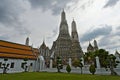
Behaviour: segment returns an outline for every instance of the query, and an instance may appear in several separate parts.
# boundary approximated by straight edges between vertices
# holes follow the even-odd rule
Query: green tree
[[[109,54],[106,62],[107,64],[105,65],[109,66],[111,73],[111,75],[118,75],[115,71],[114,69],[117,65],[116,58],[113,54],[110,54],[110,56]]]
[[[111,74],[112,75],[117,75],[117,74],[114,69],[118,64],[116,60],[116,58],[113,54],[109,54],[109,52],[104,49],[100,49],[99,52],[98,50],[96,55],[99,56],[101,66],[107,69],[106,70],[108,69],[106,68],[110,68]],[[95,51],[95,53],[96,53],[96,52]]]
[[[58,72],[62,72],[59,70],[62,69],[63,65],[62,67],[62,61],[60,57],[57,57],[57,68]]]
[[[7,63],[8,59],[6,58],[4,59],[5,63],[3,63],[1,68],[3,69],[3,74],[6,74],[7,72],[7,70],[9,70],[8,66],[9,68],[9,63]]]
[[[71,68],[69,64],[68,64],[66,68],[66,70],[69,74],[71,72]]]
[[[72,64],[75,68],[78,67],[79,67],[79,65],[80,61],[77,59],[75,59],[72,63]]]
[[[82,73],[82,68],[83,66],[81,58],[80,60],[77,59],[73,61],[72,65],[76,68],[76,67],[80,67],[81,71],[81,75]]]
[[[95,65],[95,57],[98,56],[99,58],[101,67],[104,67],[107,71],[107,68],[110,68],[111,74],[112,75],[117,75],[117,74],[114,70],[114,69],[117,65],[118,64],[116,60],[116,58],[113,54],[109,54],[109,52],[104,49],[100,49],[98,50],[97,50],[91,53],[86,53],[85,56],[86,62],[87,60],[90,61],[91,59],[94,63]],[[90,60],[89,59],[86,58],[90,58]]]
[[[96,71],[95,66],[96,65],[91,64],[93,65],[90,65],[89,69],[90,73],[92,73],[94,75]]]
[[[96,56],[94,52],[87,52],[86,54],[85,52],[84,58],[85,64],[93,64],[94,63],[95,65],[95,56]]]
[[[96,56],[98,56],[100,60],[100,63],[101,67],[107,68],[107,61],[106,61],[109,54],[109,52],[104,49],[100,49],[97,51],[95,51]]]

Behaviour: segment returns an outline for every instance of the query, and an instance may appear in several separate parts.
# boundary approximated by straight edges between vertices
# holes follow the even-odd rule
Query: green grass
[[[120,76],[116,76],[104,75],[92,75],[82,74],[84,75],[78,74],[74,74],[70,73],[72,74],[64,73],[54,73],[40,72],[32,72],[30,73],[22,73],[8,74],[0,74],[0,80],[120,80]]]

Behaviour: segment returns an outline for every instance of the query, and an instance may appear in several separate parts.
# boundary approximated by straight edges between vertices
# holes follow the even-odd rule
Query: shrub
[[[76,59],[75,59],[72,64],[75,68],[79,67],[80,61]]]
[[[96,65],[90,65],[89,70],[91,74],[92,72],[93,76],[96,71],[95,66]]]
[[[69,74],[71,72],[71,68],[69,64],[68,64],[66,68],[66,70]]]

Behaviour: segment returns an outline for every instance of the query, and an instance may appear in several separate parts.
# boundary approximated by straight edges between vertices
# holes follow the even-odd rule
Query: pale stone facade
[[[55,52],[54,57],[55,60],[57,56],[58,58],[58,56],[62,58],[63,63],[68,63],[68,59],[71,58],[72,58],[72,60],[76,58],[80,58],[79,59],[83,56],[83,52],[80,45],[78,37],[77,29],[76,28],[76,24],[74,20],[73,19],[72,25],[72,29],[71,36],[70,36],[68,28],[68,26],[65,13],[63,9],[63,12],[61,14],[61,21],[59,30],[59,34],[57,40],[53,42],[53,45],[51,51],[54,51]]]
[[[99,49],[98,46],[97,41],[95,39],[93,43],[94,43],[94,46],[92,46],[92,45],[89,41],[89,44],[87,48],[87,52],[93,52]]]
[[[71,50],[71,55],[72,59],[79,59],[83,56],[83,52],[79,42],[79,39],[76,27],[76,23],[73,19],[72,24],[71,28],[72,26],[71,38],[72,43]]]
[[[45,64],[44,57],[41,55],[40,54],[38,49],[36,48],[34,48],[28,44],[29,42],[29,38],[26,39],[27,45],[10,42],[6,41],[0,40],[0,73],[14,73],[27,71],[31,72],[36,71],[40,71],[45,69]]]
[[[44,41],[43,42],[39,49],[40,55],[44,57],[45,62],[45,66],[48,67],[49,67],[50,61],[50,50],[46,45]]]

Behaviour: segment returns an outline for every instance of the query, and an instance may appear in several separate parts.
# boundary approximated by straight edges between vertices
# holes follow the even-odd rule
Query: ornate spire
[[[79,41],[78,36],[77,30],[76,27],[76,21],[75,23],[74,18],[71,25],[72,25],[72,31],[71,36],[72,34],[72,40],[76,40]]]
[[[64,10],[64,8],[61,15],[61,20],[62,22],[66,21],[66,16]]]
[[[87,47],[92,47],[93,48],[92,44],[91,44],[89,40],[89,46]]]
[[[42,48],[46,48],[46,45],[44,40],[43,38],[43,42],[41,46],[39,47]]]
[[[68,26],[65,14],[64,9],[61,14],[61,20],[59,32],[59,36],[58,37],[62,36],[62,37],[66,35],[67,35],[66,38],[70,38],[69,31],[68,30]]]
[[[77,32],[76,27],[76,23],[73,18],[72,25],[72,32]]]
[[[94,50],[98,50],[98,47],[97,42],[94,38]]]
[[[29,46],[29,37],[27,37],[26,40],[25,45]]]
[[[78,33],[77,34],[76,23],[74,19],[73,20],[71,24],[72,32],[71,30],[71,35],[72,45],[72,49],[71,49],[73,54],[75,54],[73,56],[78,59],[83,56],[83,52],[79,42]]]
[[[90,42],[89,40],[89,44],[87,48],[87,52],[93,52],[94,50],[94,49],[91,43]]]

